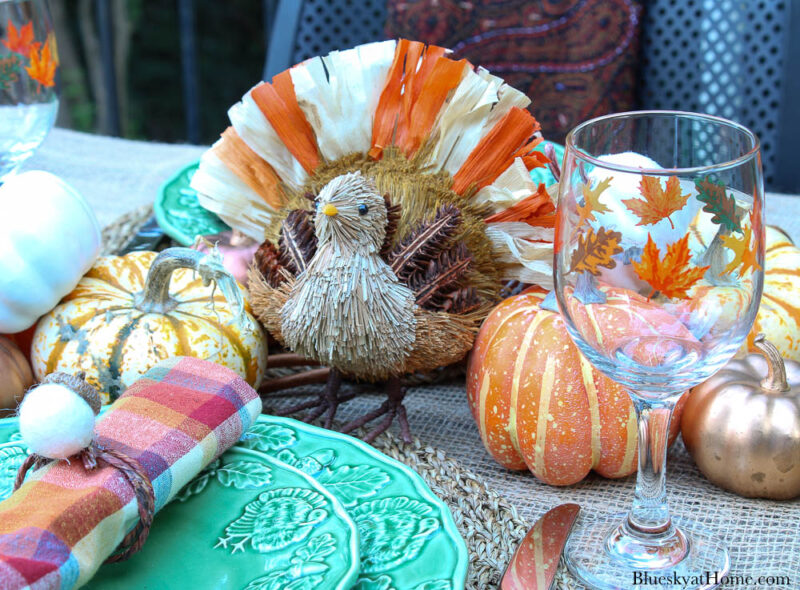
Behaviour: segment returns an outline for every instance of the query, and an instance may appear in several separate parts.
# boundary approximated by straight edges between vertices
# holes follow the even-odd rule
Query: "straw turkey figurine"
[[[342,427],[346,433],[384,416],[365,438],[371,440],[398,418],[404,439],[410,440],[401,380],[404,375],[427,372],[461,360],[471,347],[479,324],[499,298],[507,281],[551,287],[554,205],[544,186],[532,183],[528,170],[545,165],[548,159],[534,149],[541,140],[538,123],[526,109],[530,99],[481,68],[447,58],[444,48],[403,40],[375,43],[310,59],[254,87],[228,112],[232,125],[203,157],[192,182],[202,205],[242,232],[263,241],[251,269],[249,287],[253,312],[284,347],[331,368],[326,388],[317,401],[297,406],[311,409],[307,421],[325,414],[325,426],[332,427],[342,378],[387,383],[388,398],[378,409]]]

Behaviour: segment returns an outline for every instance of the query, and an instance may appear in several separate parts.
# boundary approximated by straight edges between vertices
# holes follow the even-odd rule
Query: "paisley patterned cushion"
[[[545,137],[562,143],[567,132],[580,121],[610,112],[631,110],[635,105],[635,72],[638,60],[640,2],[632,0],[471,0],[388,0],[387,38],[403,37],[452,48],[456,54],[488,69],[531,97]]]

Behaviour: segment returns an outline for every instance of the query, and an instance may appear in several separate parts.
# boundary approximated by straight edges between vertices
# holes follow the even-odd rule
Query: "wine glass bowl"
[[[681,112],[651,111],[610,115],[582,123],[568,134],[559,190],[554,267],[555,293],[568,333],[592,365],[629,390],[639,421],[639,470],[633,508],[626,517],[579,525],[567,549],[567,562],[574,574],[596,588],[634,588],[634,572],[719,573],[728,568],[725,548],[706,534],[676,529],[667,509],[664,483],[667,431],[673,408],[683,392],[707,379],[727,362],[741,346],[750,331],[758,309],[763,281],[763,185],[758,140],[749,130],[733,122],[711,116]]]
[[[46,0],[2,0],[0,4],[0,181],[16,170],[38,147],[54,124],[58,108],[57,81],[57,72],[59,64],[55,35]]]

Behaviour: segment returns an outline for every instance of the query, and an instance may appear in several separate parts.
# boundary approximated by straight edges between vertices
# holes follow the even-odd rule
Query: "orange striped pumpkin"
[[[800,251],[782,230],[767,225],[766,232],[766,245],[764,287],[761,302],[753,328],[748,337],[747,344],[750,351],[757,352],[753,339],[760,333],[764,333],[767,339],[777,347],[782,357],[800,363],[800,291],[797,287],[800,276]]]
[[[508,298],[496,307],[485,321],[477,337],[469,362],[467,378],[467,391],[472,412],[486,449],[504,467],[517,470],[529,469],[538,479],[553,485],[569,485],[580,481],[592,470],[608,478],[624,477],[637,470],[637,424],[632,402],[623,388],[594,369],[569,338],[562,317],[557,313],[539,308],[545,294],[536,292],[527,292]],[[670,442],[674,440],[679,428],[680,402],[670,429]],[[624,297],[630,306],[647,306],[645,298]],[[608,289],[609,305],[613,305],[613,290]],[[620,302],[620,310],[628,311]]]

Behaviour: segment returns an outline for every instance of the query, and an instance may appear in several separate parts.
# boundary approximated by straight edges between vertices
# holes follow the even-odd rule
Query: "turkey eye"
[[[367,205],[363,204],[362,204],[358,206],[358,213],[363,216],[367,214],[369,209]]]

